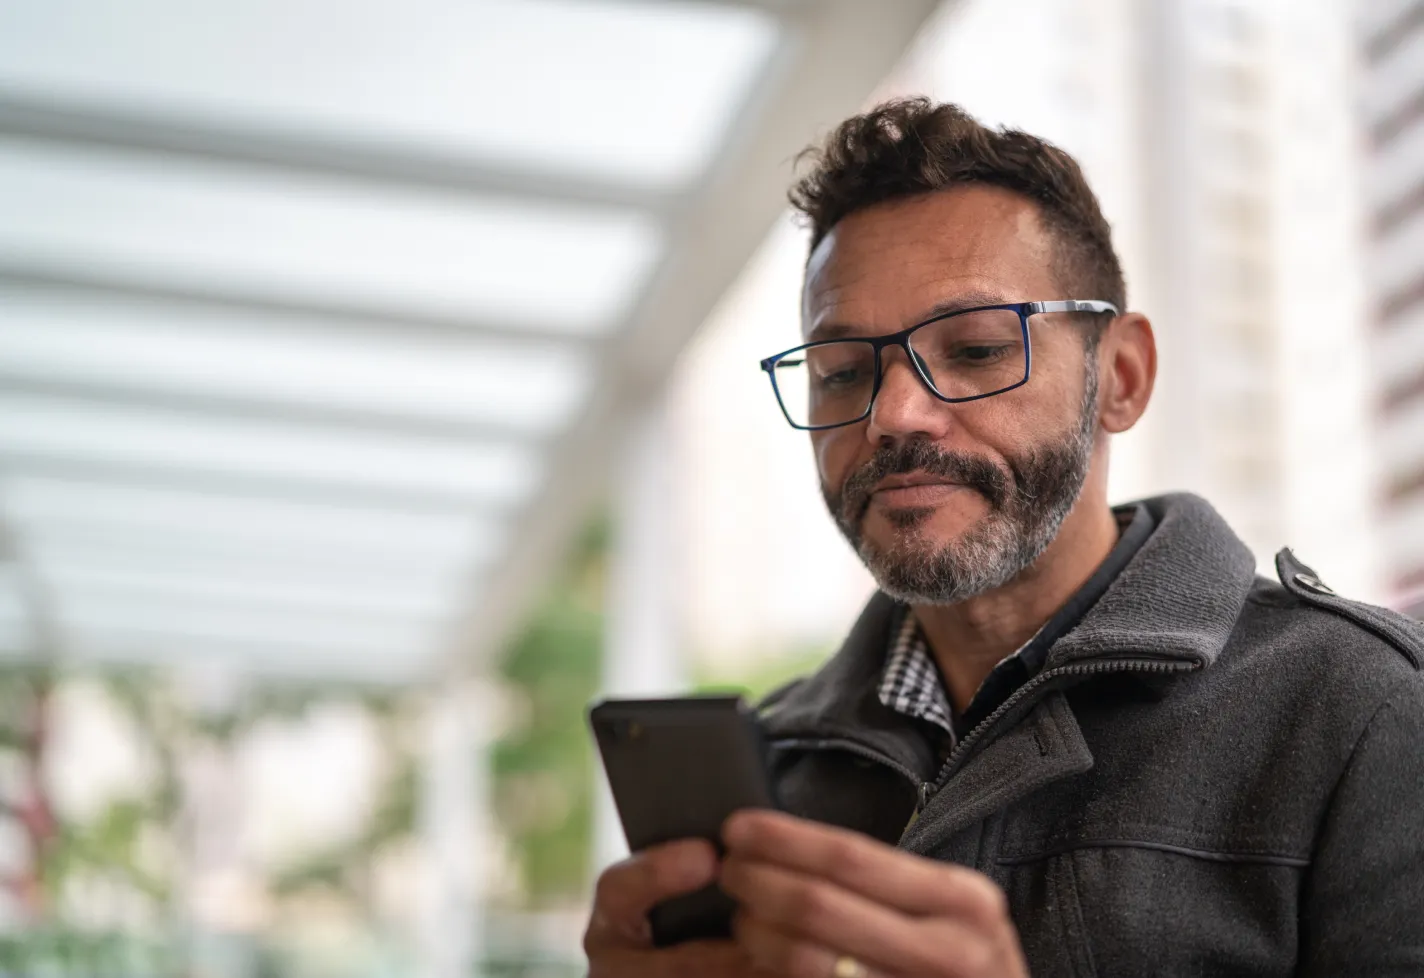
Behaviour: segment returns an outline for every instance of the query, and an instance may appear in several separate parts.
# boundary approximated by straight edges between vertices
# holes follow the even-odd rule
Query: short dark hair
[[[968,184],[993,185],[1018,193],[1037,204],[1046,230],[1055,237],[1055,276],[1062,286],[1075,294],[1063,298],[1107,300],[1125,311],[1125,280],[1111,240],[1111,229],[1074,157],[1047,141],[1018,130],[986,128],[959,106],[918,97],[892,100],[842,122],[819,147],[808,148],[801,156],[813,165],[791,188],[788,199],[810,222],[812,252],[836,223],[850,214],[882,202]]]

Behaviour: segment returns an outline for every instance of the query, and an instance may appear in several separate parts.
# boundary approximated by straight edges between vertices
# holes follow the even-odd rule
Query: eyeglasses
[[[860,339],[833,339],[802,345],[760,361],[761,369],[768,374],[782,412],[793,427],[804,430],[821,430],[857,423],[869,416],[882,382],[881,352],[892,345],[903,349],[925,387],[940,400],[953,403],[982,399],[1020,387],[1029,380],[1031,363],[1029,316],[1045,313],[1119,314],[1114,304],[1100,300],[1059,300],[981,306],[944,314],[889,335]]]

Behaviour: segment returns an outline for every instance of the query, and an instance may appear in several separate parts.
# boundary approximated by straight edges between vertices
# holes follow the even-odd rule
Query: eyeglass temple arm
[[[1057,312],[1076,313],[1093,313],[1098,314],[1109,313],[1113,315],[1119,315],[1119,310],[1111,303],[1100,300],[1056,300],[1025,303],[1031,313],[1053,313]]]

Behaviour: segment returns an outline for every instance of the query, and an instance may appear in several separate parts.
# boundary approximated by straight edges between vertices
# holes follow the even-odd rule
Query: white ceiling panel
[[[110,630],[137,633],[181,635],[204,639],[228,639],[237,642],[318,647],[364,655],[372,655],[430,646],[440,639],[440,627],[421,621],[383,615],[300,610],[271,607],[239,607],[226,602],[139,600],[133,595],[82,591],[67,594],[58,616],[60,628],[65,631]]]
[[[18,566],[12,562],[0,562],[0,619],[14,619],[27,620],[28,608],[24,596]]]
[[[291,638],[280,642],[246,640],[237,636],[201,634],[82,623],[65,626],[57,658],[66,663],[93,663],[126,667],[138,663],[184,667],[214,665],[272,676],[330,681],[411,683],[428,676],[432,665],[428,638],[413,644],[364,643],[351,648],[326,643],[304,644]],[[16,627],[16,637],[23,643],[25,634]],[[0,621],[0,639],[4,636],[5,621]]]
[[[363,553],[371,562],[420,559],[472,565],[501,541],[497,525],[475,513],[421,513],[384,508],[245,497],[34,476],[8,476],[0,481],[0,513],[18,533],[44,535],[53,530],[85,529],[102,534],[108,531],[151,540],[158,544],[202,546],[211,539],[219,546],[264,547],[278,559],[287,550],[304,560],[325,553],[356,559]]]
[[[367,594],[389,591],[404,595],[440,594],[457,601],[470,585],[472,573],[487,564],[493,540],[483,539],[473,546],[436,548],[397,548],[338,540],[290,538],[275,541],[268,536],[216,532],[194,527],[163,528],[78,519],[63,514],[47,516],[24,526],[24,554],[41,570],[79,568],[105,573],[159,573],[215,580],[299,582],[337,592]]]
[[[426,680],[435,665],[428,641],[413,646],[351,649],[286,641],[279,643],[247,641],[227,636],[217,637],[90,625],[66,628],[59,654],[65,662],[92,663],[125,668],[137,663],[174,666],[183,669],[213,665],[223,671],[235,667],[241,673],[329,683],[333,680],[369,684],[408,684]],[[14,649],[24,654],[29,640],[20,623],[0,618],[0,643],[11,637],[10,647],[0,644],[0,656]]]
[[[628,309],[659,253],[657,223],[637,210],[551,204],[440,191],[372,186],[262,170],[178,162],[117,151],[76,152],[39,141],[9,138],[0,143],[0,261],[151,282],[184,289],[244,293],[286,302],[360,304],[384,311],[468,319],[471,326],[527,324],[585,334],[611,328]]]
[[[197,4],[176,0],[46,0],[43,4],[0,4],[0,85],[87,102],[140,106],[170,114],[340,138],[358,137],[558,173],[578,173],[667,186],[689,180],[706,165],[778,42],[777,21],[761,11],[711,3],[586,0],[427,0],[350,3],[345,0],[252,0],[237,4]]]
[[[588,357],[576,347],[551,341],[512,342],[472,335],[468,340],[427,340],[405,334],[396,322],[382,335],[312,324],[300,318],[182,307],[89,294],[18,288],[0,283],[0,377],[43,383],[265,402],[275,405],[317,406],[416,419],[495,424],[517,433],[540,434],[564,424],[587,396],[591,378]]]
[[[435,583],[395,579],[356,582],[338,573],[315,575],[296,573],[279,566],[261,576],[239,569],[210,567],[204,574],[183,573],[170,565],[148,566],[134,560],[112,559],[108,561],[87,554],[77,560],[61,562],[36,558],[36,576],[52,589],[67,596],[91,594],[125,596],[143,603],[159,600],[186,603],[191,602],[277,610],[286,609],[335,615],[368,614],[436,622],[451,614],[457,596],[450,580]]]
[[[357,487],[430,494],[475,505],[482,503],[509,505],[530,492],[538,471],[533,449],[508,442],[495,443],[318,430],[270,421],[203,417],[173,411],[118,408],[44,397],[0,394],[0,457],[83,463],[91,467],[115,465],[134,470],[174,471],[308,483],[337,490]]]

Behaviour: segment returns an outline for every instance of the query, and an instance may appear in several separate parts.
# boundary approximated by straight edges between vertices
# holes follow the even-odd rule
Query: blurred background
[[[18,0],[0,9],[0,975],[224,978],[575,975],[591,879],[622,847],[583,724],[595,696],[736,687],[755,694],[818,663],[835,645],[872,586],[824,514],[804,437],[783,424],[757,360],[795,343],[804,233],[785,213],[795,153],[849,113],[889,95],[923,92],[1052,139],[1079,157],[1113,222],[1133,305],[1154,317],[1161,346],[1161,384],[1146,419],[1114,447],[1115,498],[1186,488],[1209,496],[1268,565],[1289,544],[1339,591],[1418,612],[1424,601],[1424,2],[1413,0],[597,0]]]

